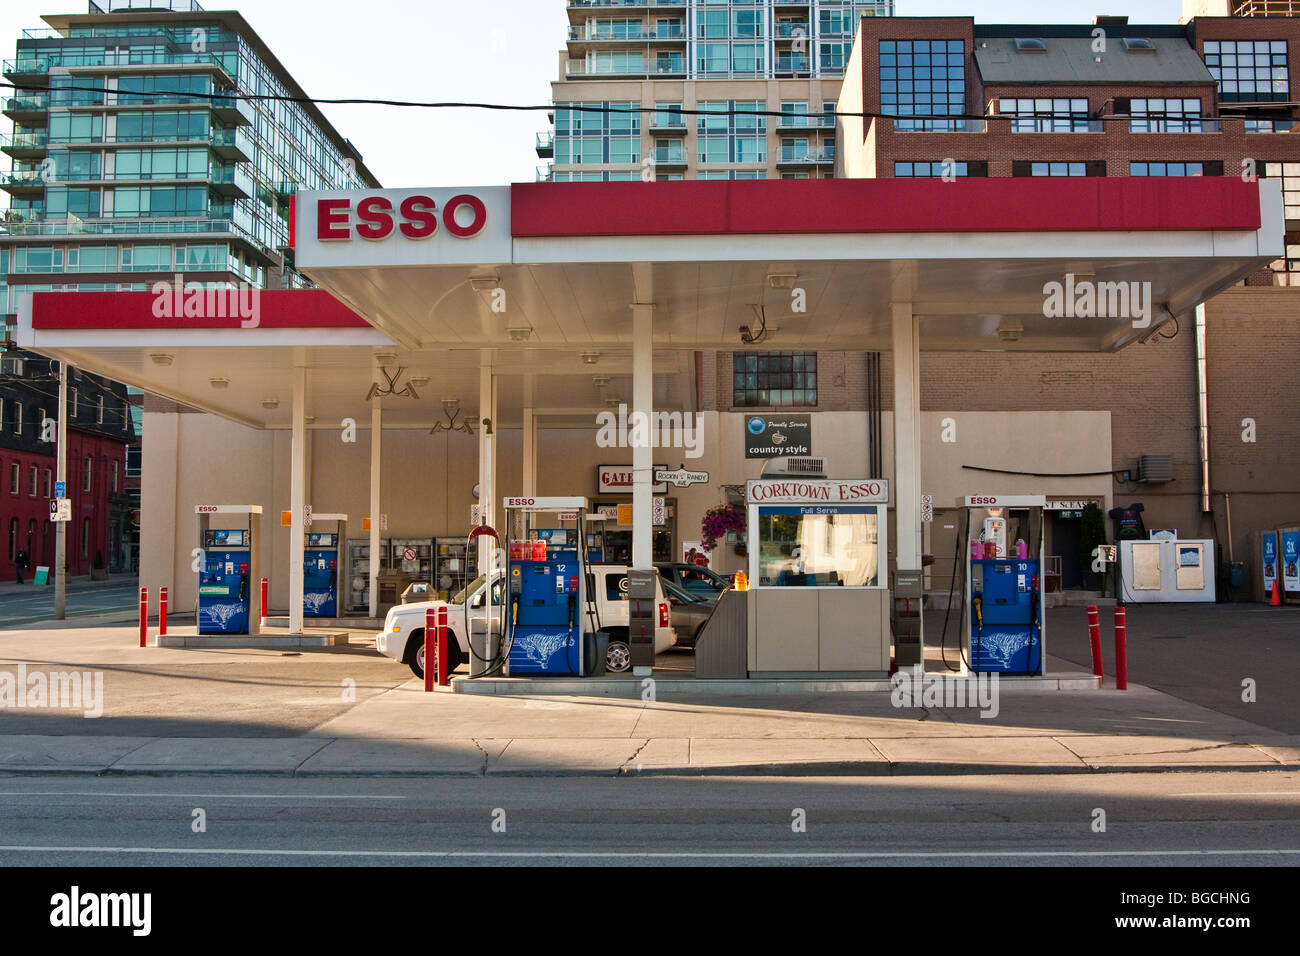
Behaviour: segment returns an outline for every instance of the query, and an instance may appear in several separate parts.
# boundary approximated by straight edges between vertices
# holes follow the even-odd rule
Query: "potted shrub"
[[[743,532],[746,527],[746,519],[741,511],[726,505],[720,505],[706,511],[702,519],[701,534],[702,547],[707,551],[713,551],[719,539],[724,539],[729,531]]]
[[[91,580],[100,581],[107,579],[107,572],[105,568],[102,551],[97,551],[92,567],[91,574]]]

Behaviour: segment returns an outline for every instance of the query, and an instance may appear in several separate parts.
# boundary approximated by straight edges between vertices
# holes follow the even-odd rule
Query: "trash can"
[[[606,671],[605,664],[609,641],[609,633],[602,631],[597,632],[585,632],[584,637],[585,676],[605,676]]]

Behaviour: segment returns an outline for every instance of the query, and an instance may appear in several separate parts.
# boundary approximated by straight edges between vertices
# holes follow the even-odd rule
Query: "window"
[[[736,352],[733,357],[733,381],[734,405],[738,407],[813,406],[817,405],[817,352]]]
[[[1046,43],[1041,38],[1015,38],[1015,46],[1018,52],[1025,53],[1047,53]]]
[[[1149,132],[1202,132],[1201,99],[1156,99],[1133,99],[1129,101],[1129,112],[1132,117],[1129,126],[1130,132],[1142,133]]]
[[[96,423],[102,425],[104,421],[104,398],[102,394],[96,396]]]
[[[90,534],[90,518],[83,518],[82,524],[81,543],[81,554],[83,558],[88,557],[88,553]]]
[[[125,473],[126,477],[140,477],[142,464],[142,447],[139,445],[129,445],[126,450],[126,460]]]
[[[31,465],[29,473],[29,497],[36,497],[38,493],[38,480],[39,470],[37,466]]]
[[[79,390],[74,387],[70,389],[70,409],[69,414],[72,419],[76,419],[78,416],[78,396]]]
[[[1204,43],[1204,60],[1209,71],[1218,83],[1221,101],[1232,102],[1286,101],[1289,96],[1288,42],[1283,40],[1242,41],[1208,41]]]
[[[18,518],[14,517],[10,519],[9,527],[8,550],[9,561],[14,561],[16,557],[18,530]]]
[[[959,161],[951,165],[941,162],[895,162],[895,178],[921,178],[950,176],[954,177],[987,176],[987,161],[971,162]]]
[[[1042,162],[1014,161],[1013,166],[1013,176],[1024,177],[1070,177],[1105,176],[1105,161],[1073,162]]]
[[[1101,132],[1101,122],[1089,119],[1089,101],[1085,98],[1004,98],[999,101],[999,111],[1000,115],[1018,117],[1012,121],[1011,130],[1016,133],[1033,132],[1069,133],[1074,132]]]
[[[48,499],[53,497],[52,470],[48,468],[44,472],[44,497]]]
[[[85,457],[84,470],[84,477],[83,490],[87,492],[91,491],[92,483],[92,476],[93,466],[92,457]]]
[[[1122,40],[1123,46],[1127,52],[1155,52],[1155,44],[1148,38],[1127,37]]]
[[[1281,163],[1272,162],[1261,164],[1264,168],[1264,175],[1268,178],[1274,178],[1281,179],[1282,183],[1285,213],[1285,219],[1300,219],[1300,163]]]
[[[762,587],[881,587],[881,545],[885,540],[883,507],[878,505],[846,505],[811,508],[796,506],[763,506],[758,506],[757,527],[753,530],[749,546],[758,550],[758,584]]]
[[[19,495],[20,473],[20,466],[16,461],[10,465],[10,491],[11,495]]]
[[[965,112],[965,66],[964,43],[959,40],[883,40],[879,42],[881,110],[884,115],[915,116],[935,116],[960,115]]]
[[[113,460],[111,464],[111,492],[115,495],[118,491],[118,482],[119,464],[117,460]],[[47,469],[47,479],[49,473]]]
[[[1136,177],[1179,177],[1213,175],[1222,175],[1221,163],[1217,173],[1208,162],[1131,162],[1130,167],[1130,175]]]
[[[21,436],[23,429],[23,404],[20,402],[14,402],[14,433]]]

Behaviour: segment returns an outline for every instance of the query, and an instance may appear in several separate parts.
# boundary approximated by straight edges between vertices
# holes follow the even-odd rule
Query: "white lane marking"
[[[121,799],[133,799],[143,797],[178,798],[295,800],[367,800],[403,800],[408,798],[403,795],[380,795],[376,794],[354,795],[303,795],[192,793],[156,792],[131,792],[115,793],[88,791],[0,791],[0,797],[47,796],[68,796],[107,797]]]
[[[1197,792],[1179,793],[1170,794],[1170,796],[1183,797],[1222,796],[1249,797],[1260,796],[1281,796],[1300,797],[1300,790],[1290,791],[1246,791]]]
[[[552,851],[449,851],[351,850],[333,850],[143,847],[65,846],[36,846],[0,845],[0,852],[35,853],[109,853],[132,854],[327,857],[469,858],[590,858],[613,859],[638,858],[671,859],[814,859],[991,858],[1025,857],[1036,858],[1074,857],[1145,857],[1168,856],[1189,857],[1236,856],[1279,856],[1300,855],[1300,849],[1155,850],[1071,851],[992,851],[810,852],[786,853],[742,852],[647,852],[625,851],[586,852]]]

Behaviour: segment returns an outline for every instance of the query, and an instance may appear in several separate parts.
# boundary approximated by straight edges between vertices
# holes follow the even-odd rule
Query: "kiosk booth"
[[[265,610],[260,605],[258,549],[260,545],[260,521],[263,508],[258,505],[198,505],[196,509],[198,546],[196,550],[197,590],[197,629],[199,634],[241,634],[254,635],[260,633],[260,619]]]
[[[891,639],[887,581],[887,512],[890,483],[880,479],[781,479],[751,479],[747,484],[750,589],[747,593],[748,672],[752,676],[883,676],[889,671]]]

